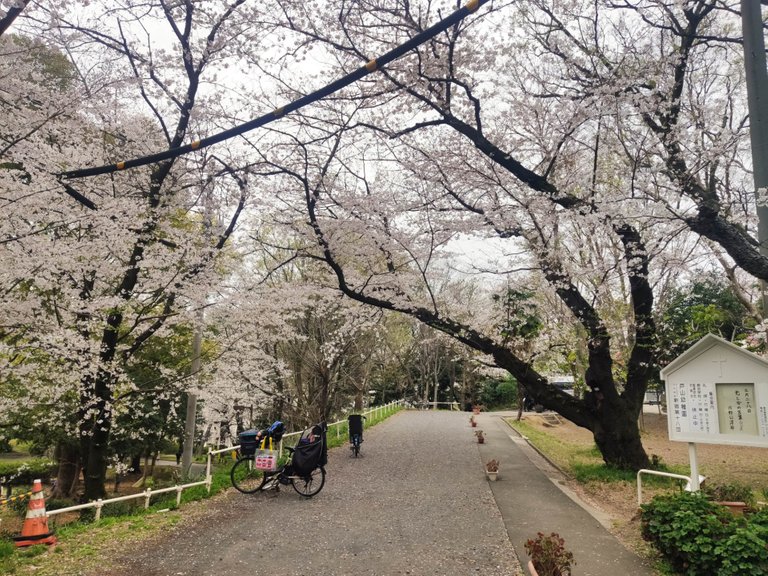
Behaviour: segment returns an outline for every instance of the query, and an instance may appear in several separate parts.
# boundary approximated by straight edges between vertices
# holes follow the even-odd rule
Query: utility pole
[[[182,477],[187,480],[190,476],[193,455],[196,421],[197,395],[188,389],[187,396],[183,448],[181,464]],[[200,380],[202,336],[204,321],[204,309],[202,306],[198,313],[193,335],[192,350],[193,355],[191,364],[190,377]]]
[[[196,424],[197,404],[197,396],[189,386],[187,393],[187,399],[181,468],[182,478],[186,479],[190,477],[193,456]],[[195,380],[200,384],[201,378],[201,357],[202,341],[205,319],[205,296],[199,304],[195,322],[192,346],[192,358],[190,372],[190,381]],[[203,238],[206,243],[210,241],[212,223],[211,219],[210,196],[206,194],[203,215]]]
[[[760,255],[768,258],[768,72],[766,68],[765,46],[761,3],[767,3],[754,0],[741,0],[742,26],[744,41],[744,54],[750,125],[750,134],[753,168],[753,176],[757,201],[756,206],[758,221],[758,238]],[[761,281],[762,293],[762,313],[764,318],[768,313],[768,296],[765,281]]]

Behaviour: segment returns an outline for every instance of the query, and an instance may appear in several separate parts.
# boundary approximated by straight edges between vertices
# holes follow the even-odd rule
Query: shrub
[[[14,500],[6,505],[8,510],[14,513],[17,517],[25,517],[28,507],[28,497],[25,497]]]
[[[765,506],[756,511],[749,514],[749,520],[750,524],[768,529],[768,506]]]
[[[113,517],[129,516],[139,511],[143,510],[144,499],[135,499],[106,504],[102,507],[101,518]]]
[[[768,529],[761,527],[748,528],[739,526],[730,537],[716,547],[715,553],[722,559],[717,572],[718,576],[764,575],[768,574],[768,548],[765,544],[768,540]]]
[[[0,484],[5,485],[13,485],[18,486],[27,485],[32,486],[34,479],[43,479],[44,481],[51,477],[56,471],[56,464],[47,459],[32,459],[20,463],[16,461],[0,462]]]
[[[46,510],[50,512],[50,511],[57,510],[70,507],[75,505],[78,503],[72,499],[64,498],[46,498],[45,503]]]
[[[708,500],[705,494],[682,493],[674,495],[657,496],[649,503],[641,506],[642,533],[644,538],[652,542],[677,571],[688,576],[710,575],[733,576],[744,574],[768,576],[768,527],[768,513],[761,512],[740,517],[734,516],[721,506]]]

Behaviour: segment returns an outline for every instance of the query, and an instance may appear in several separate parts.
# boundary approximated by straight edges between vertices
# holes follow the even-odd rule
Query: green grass
[[[565,441],[529,425],[525,422],[507,418],[507,423],[521,434],[526,437],[534,447],[561,470],[579,482],[584,484],[592,482],[605,483],[625,482],[636,483],[636,473],[606,465],[598,449],[594,444],[588,447],[580,444]],[[663,487],[678,485],[681,481],[664,477],[645,475],[643,479],[643,485]],[[688,471],[684,469],[677,470],[660,463],[653,469],[686,475]]]
[[[560,469],[574,476],[574,467],[588,467],[602,464],[603,462],[599,452],[596,447],[586,447],[573,443],[565,442],[554,436],[539,430],[523,421],[517,421],[513,419],[507,419],[508,424],[528,439],[531,444]]]

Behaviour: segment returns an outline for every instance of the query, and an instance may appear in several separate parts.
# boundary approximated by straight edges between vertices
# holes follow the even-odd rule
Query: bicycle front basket
[[[246,430],[239,434],[240,451],[243,456],[253,456],[258,448],[258,443],[256,439],[258,432],[257,430]]]

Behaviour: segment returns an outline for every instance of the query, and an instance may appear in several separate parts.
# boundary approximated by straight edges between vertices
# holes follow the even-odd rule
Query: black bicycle
[[[367,417],[360,415],[349,415],[348,420],[350,448],[355,458],[359,456],[361,445],[363,441],[363,421]]]
[[[263,458],[263,446],[269,445],[269,438],[274,443],[279,441],[282,436],[282,429],[277,433],[268,430],[259,432],[248,431],[241,434],[241,456],[232,467],[230,475],[233,486],[240,492],[247,494],[270,490],[278,490],[281,485],[292,485],[295,491],[302,496],[308,498],[318,494],[325,484],[326,472],[324,467],[327,462],[326,426],[324,422],[312,426],[303,432],[295,447],[286,447],[290,454],[289,461],[270,470],[257,468],[257,458]]]

